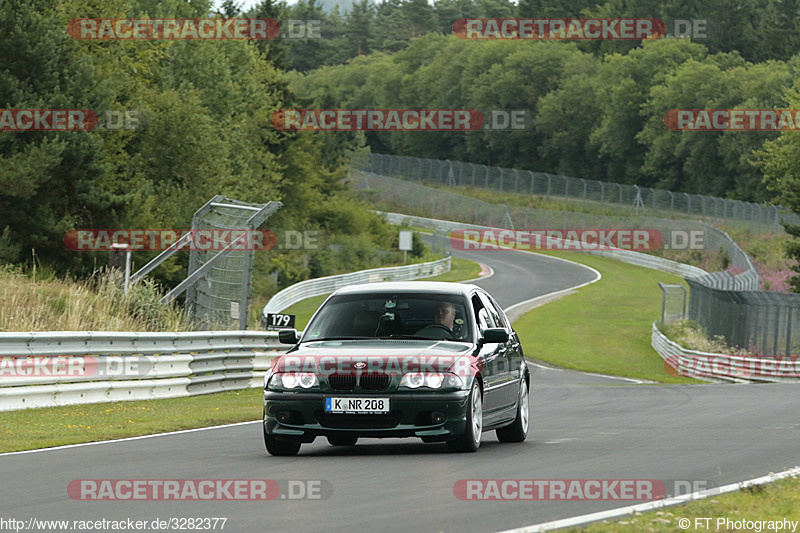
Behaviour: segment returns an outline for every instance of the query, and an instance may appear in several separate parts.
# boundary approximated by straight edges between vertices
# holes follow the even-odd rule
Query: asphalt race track
[[[418,531],[488,532],[507,529],[629,505],[634,501],[461,501],[454,495],[453,486],[462,479],[653,479],[663,481],[670,495],[676,481],[700,482],[709,488],[784,470],[800,464],[800,400],[796,385],[643,385],[612,378],[532,366],[531,429],[526,443],[499,444],[493,432],[484,433],[481,449],[475,454],[449,454],[443,444],[424,444],[415,439],[395,440],[363,439],[354,447],[331,447],[323,438],[304,446],[297,458],[270,457],[264,449],[259,422],[115,442],[0,456],[0,518],[78,520],[145,520],[179,518],[227,518],[223,531]],[[69,482],[78,479],[253,479],[322,481],[328,489],[322,499],[289,500],[280,498],[265,502],[206,501],[75,501],[66,493]],[[504,307],[553,291],[588,282],[596,276],[590,270],[542,256],[513,252],[484,252],[470,257],[493,267],[495,275],[477,283],[490,291]]]

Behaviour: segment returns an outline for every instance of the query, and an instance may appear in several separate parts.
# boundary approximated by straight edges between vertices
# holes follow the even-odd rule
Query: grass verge
[[[77,281],[56,278],[52,271],[41,271],[26,275],[18,268],[0,265],[0,331],[186,331],[182,309],[175,304],[163,305],[158,302],[162,294],[150,279],[133,286],[126,295],[121,286],[121,274],[116,271],[97,271],[87,280]]]
[[[224,392],[202,396],[168,399],[90,404],[30,409],[0,413],[0,452],[16,451],[121,438],[247,421],[259,420],[262,409],[262,390],[256,389]]]
[[[781,521],[785,519],[792,521],[800,521],[800,478],[790,478],[733,492],[641,514],[637,514],[614,521],[603,521],[580,528],[571,528],[565,531],[597,533],[601,532],[616,533],[635,531],[661,532],[690,531],[775,531],[775,527],[756,529],[743,524],[735,525],[736,521]],[[686,528],[679,525],[680,519],[688,519],[690,526]],[[730,520],[733,524],[722,522],[718,523],[717,519]]]
[[[519,319],[514,325],[527,355],[565,368],[668,383],[698,383],[693,379],[670,375],[665,372],[662,360],[650,345],[651,323],[659,319],[661,310],[661,292],[656,282],[676,284],[685,282],[680,277],[588,254],[549,251],[537,253],[568,259],[594,268],[602,274],[602,279],[556,301],[532,310]]]

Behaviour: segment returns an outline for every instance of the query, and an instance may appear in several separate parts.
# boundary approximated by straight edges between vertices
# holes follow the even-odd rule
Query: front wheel
[[[473,383],[467,402],[467,413],[466,428],[464,434],[452,440],[446,442],[448,449],[455,452],[475,452],[479,448],[481,439],[483,423],[482,408],[482,395],[477,378]]]
[[[501,442],[522,442],[526,439],[529,425],[529,388],[524,377],[520,382],[520,387],[516,419],[509,425],[496,430],[497,439]]]
[[[270,455],[277,456],[294,456],[298,454],[301,444],[299,441],[278,440],[275,436],[267,434],[265,429],[262,424],[263,433],[266,450],[268,451]]]
[[[270,454],[274,456],[294,456],[298,454],[301,445],[300,442],[294,441],[285,441],[279,440],[272,436],[265,434],[265,447]]]

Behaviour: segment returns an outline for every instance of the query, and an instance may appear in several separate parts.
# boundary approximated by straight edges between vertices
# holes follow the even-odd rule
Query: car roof
[[[422,292],[468,296],[473,290],[480,289],[478,286],[471,284],[448,282],[420,281],[403,281],[401,282],[383,282],[367,283],[347,286],[336,291],[334,295],[353,294],[366,294],[380,292],[396,292],[400,293],[409,292],[417,293]]]

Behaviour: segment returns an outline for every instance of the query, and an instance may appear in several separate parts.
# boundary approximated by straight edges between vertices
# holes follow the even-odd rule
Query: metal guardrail
[[[797,359],[767,356],[743,356],[696,351],[687,349],[668,339],[658,328],[655,321],[652,326],[651,345],[662,358],[664,362],[678,374],[699,379],[715,382],[725,381],[738,383],[751,382],[800,382],[800,368],[797,364]]]
[[[431,277],[450,271],[451,265],[451,256],[442,259],[430,262],[394,267],[379,268],[301,281],[282,290],[272,297],[262,311],[262,321],[267,313],[277,313],[300,301],[311,297],[328,294],[338,289],[349,285],[389,281],[401,281]]]
[[[26,332],[0,333],[0,411],[113,401],[184,397],[260,386],[273,358],[286,351],[286,347],[278,342],[277,332],[239,330],[161,333],[113,332]],[[301,282],[279,293],[270,303],[277,310],[307,297],[327,293],[346,285],[388,280],[404,280],[437,275],[450,270],[450,256],[433,262],[397,267],[374,269]]]
[[[279,343],[276,332],[244,331],[207,331],[201,332],[153,333],[118,332],[50,332],[0,333],[0,411],[76,404],[189,396],[260,386],[273,358],[287,349]]]

